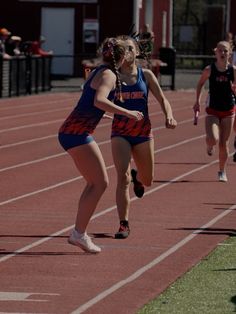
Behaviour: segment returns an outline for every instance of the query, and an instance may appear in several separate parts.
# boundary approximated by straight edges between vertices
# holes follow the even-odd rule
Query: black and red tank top
[[[211,65],[211,73],[209,79],[209,92],[210,98],[209,107],[212,109],[219,111],[227,111],[232,110],[235,104],[235,96],[231,88],[231,84],[234,80],[234,71],[232,65],[228,65],[227,69],[224,72],[217,70],[215,63],[214,63],[212,64]]]

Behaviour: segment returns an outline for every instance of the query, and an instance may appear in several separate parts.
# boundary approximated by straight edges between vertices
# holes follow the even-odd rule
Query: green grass
[[[230,236],[225,242],[220,245],[210,254],[181,278],[179,279],[157,298],[139,310],[137,314],[184,314],[188,313],[195,314],[223,314],[236,313],[236,236]]]

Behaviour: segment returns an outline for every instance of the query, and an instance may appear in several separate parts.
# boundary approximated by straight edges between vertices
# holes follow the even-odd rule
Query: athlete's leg
[[[97,144],[94,140],[88,144],[86,144],[69,149],[68,152],[73,159],[77,168],[87,182],[86,186],[80,198],[79,202],[77,215],[76,222],[76,229],[81,233],[85,232],[90,219],[94,212],[96,208],[97,204],[105,190],[108,184],[108,178],[104,161],[103,157]]]
[[[219,170],[221,171],[225,171],[225,168],[229,153],[229,139],[231,132],[233,128],[234,118],[235,117],[232,116],[228,117],[221,119],[220,125],[220,129],[219,148]]]
[[[234,148],[236,152],[236,114],[234,117],[234,122],[233,127],[235,135],[234,140]]]
[[[112,152],[113,158],[117,173],[117,177],[116,198],[117,208],[120,221],[124,220],[128,221],[129,216],[130,198],[129,192],[130,180],[130,170],[131,150],[131,146],[128,141],[121,137],[113,137],[111,141],[112,143]]]
[[[236,162],[236,116],[235,114],[234,121],[234,127],[233,125],[234,133],[234,142],[233,143],[235,152],[234,153],[233,157],[233,161]]]
[[[219,139],[219,118],[215,116],[209,115],[207,115],[205,119],[206,140],[206,141],[208,153],[210,156],[210,153],[214,146],[218,143]]]
[[[148,141],[146,141],[140,144],[138,144],[132,147],[132,153],[135,163],[137,167],[137,180],[141,182],[142,184],[146,186],[150,186],[152,184],[154,173],[154,141],[155,140],[151,139]]]

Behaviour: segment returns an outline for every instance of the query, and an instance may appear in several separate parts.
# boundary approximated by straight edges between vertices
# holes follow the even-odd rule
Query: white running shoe
[[[218,178],[220,182],[227,182],[228,180],[225,172],[223,171],[219,171],[218,174]]]
[[[86,252],[93,253],[97,253],[101,252],[101,248],[94,244],[89,236],[85,233],[81,235],[74,229],[73,230],[69,238],[68,239],[68,243],[79,247],[85,251]]]

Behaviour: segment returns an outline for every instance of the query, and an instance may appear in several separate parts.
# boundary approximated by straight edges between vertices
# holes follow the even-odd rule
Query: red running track
[[[0,313],[50,313],[127,314],[134,313],[146,303],[159,294],[203,258],[228,236],[235,229],[236,209],[234,188],[236,184],[235,165],[230,158],[228,166],[228,183],[217,182],[218,161],[217,153],[211,157],[207,156],[205,149],[203,113],[199,116],[199,126],[194,126],[192,108],[195,96],[193,91],[167,91],[166,95],[171,103],[179,126],[174,130],[167,130],[164,126],[164,119],[159,106],[150,95],[150,111],[155,137],[155,180],[142,199],[136,199],[131,189],[132,200],[130,216],[131,234],[127,240],[117,240],[113,238],[119,224],[115,203],[115,186],[116,176],[110,149],[110,134],[111,120],[103,119],[96,131],[95,136],[100,146],[106,162],[110,183],[89,226],[89,232],[96,243],[102,247],[102,252],[98,255],[89,255],[77,248],[67,244],[67,238],[74,224],[78,199],[84,185],[84,181],[77,172],[69,156],[62,150],[57,141],[57,130],[78,99],[81,93],[71,93],[45,94],[0,100],[0,271]],[[231,154],[234,147],[231,141]]]

